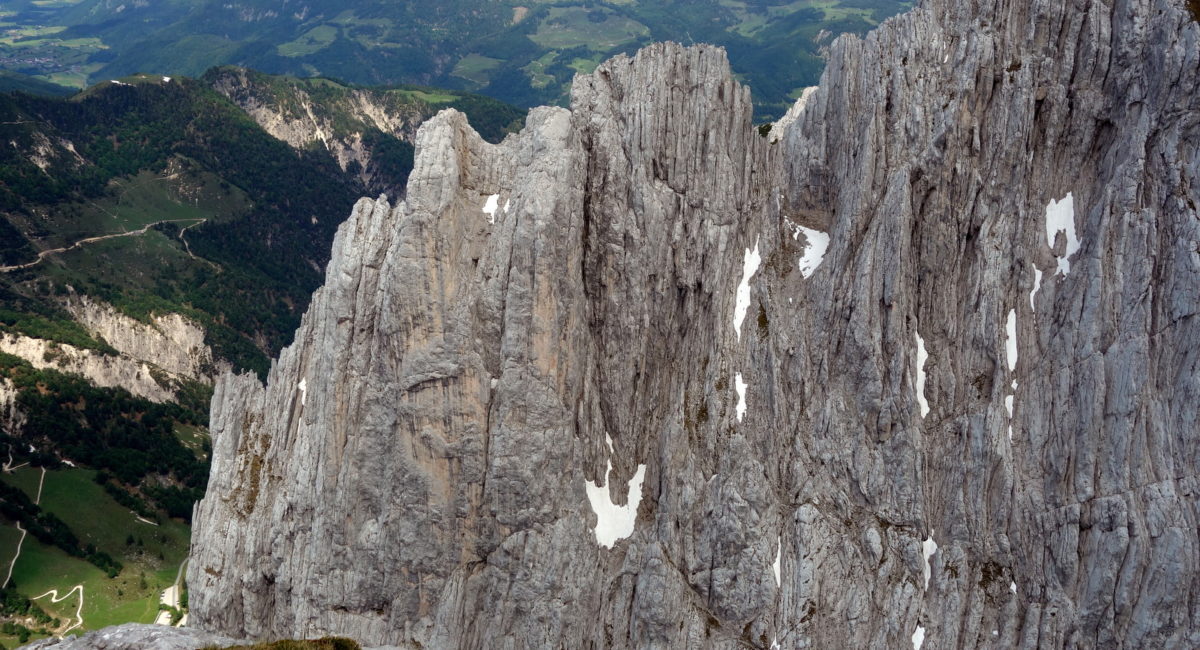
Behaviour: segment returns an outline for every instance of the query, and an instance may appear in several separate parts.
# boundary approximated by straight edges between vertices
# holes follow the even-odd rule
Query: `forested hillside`
[[[139,319],[160,311],[180,312],[202,323],[218,356],[242,368],[265,371],[268,356],[288,339],[319,280],[334,231],[357,197],[369,191],[320,147],[292,147],[268,133],[240,108],[210,86],[234,71],[222,69],[199,80],[142,76],[100,84],[68,101],[17,94],[0,95],[0,136],[16,146],[0,149],[0,242],[0,266],[19,267],[0,274],[0,324],[14,331],[88,347],[97,346],[67,322],[59,304],[66,287],[104,301]],[[383,133],[336,109],[336,100],[353,90],[335,82],[293,80],[246,72],[260,101],[285,105],[302,85],[343,136],[352,133],[369,141],[387,162],[388,185],[402,187],[411,164],[412,146],[404,134]],[[445,105],[468,110],[496,140],[522,113],[497,102],[460,93],[439,95],[413,88],[367,91],[390,99],[396,112],[410,116],[412,127]],[[37,252],[68,247],[83,239],[132,231],[150,225],[144,235],[99,241],[39,260]]]
[[[85,237],[122,232],[155,223],[144,236],[95,243],[0,277],[3,305],[14,311],[53,311],[32,309],[26,303],[52,304],[67,285],[141,317],[155,310],[184,312],[204,324],[218,353],[243,368],[265,370],[267,353],[282,343],[297,323],[298,308],[316,286],[338,218],[359,194],[324,152],[296,151],[267,134],[242,111],[197,80],[141,78],[135,82],[105,83],[70,101],[16,95],[0,96],[0,134],[19,145],[0,150],[0,203],[10,234],[1,264],[12,266],[34,262],[34,251],[68,246]]]

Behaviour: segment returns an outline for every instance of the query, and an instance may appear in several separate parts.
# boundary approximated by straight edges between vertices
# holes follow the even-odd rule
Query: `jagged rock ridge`
[[[405,203],[362,200],[339,232],[324,286],[264,386],[248,375],[219,381],[211,418],[215,442],[209,495],[198,507],[189,580],[193,622],[235,637],[342,635],[405,647],[723,648],[770,647],[1192,647],[1200,644],[1197,476],[1200,340],[1200,197],[1200,27],[1173,1],[987,4],[933,0],[862,39],[839,38],[821,85],[774,144],[753,129],[749,98],[716,48],[660,45],[608,62],[574,84],[571,109],[537,109],[522,133],[495,147],[481,141],[458,113],[444,112],[423,126]],[[640,488],[636,526],[610,549],[598,543],[587,487],[603,482],[618,507]]]

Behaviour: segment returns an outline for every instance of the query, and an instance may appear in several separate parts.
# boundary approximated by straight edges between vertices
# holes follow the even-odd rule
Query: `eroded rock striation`
[[[662,44],[608,62],[573,84],[571,109],[535,109],[522,132],[498,145],[485,144],[456,112],[445,111],[420,128],[417,160],[404,203],[362,199],[337,236],[325,283],[264,385],[248,374],[220,379],[212,407],[213,469],[208,495],[198,507],[188,579],[193,624],[239,638],[310,637],[330,633],[410,648],[1193,647],[1200,645],[1200,538],[1197,485],[1200,391],[1200,27],[1176,0],[974,3],[931,0],[866,37],[838,39],[822,82],[781,133],[762,138],[751,122],[750,93],[734,81],[720,49]],[[632,531],[619,520],[635,502]]]
[[[124,356],[153,365],[169,374],[187,380],[211,383],[218,372],[229,369],[229,364],[215,360],[212,351],[205,343],[205,332],[201,325],[177,313],[156,314],[151,316],[150,323],[141,322],[122,313],[110,305],[82,295],[73,295],[66,303],[67,309],[88,331],[110,345]]]
[[[134,395],[158,402],[174,401],[176,394],[170,376],[151,364],[125,355],[113,355],[50,340],[9,333],[0,333],[0,353],[12,355],[28,361],[33,367],[40,369],[50,369],[81,375],[99,387],[124,388]]]

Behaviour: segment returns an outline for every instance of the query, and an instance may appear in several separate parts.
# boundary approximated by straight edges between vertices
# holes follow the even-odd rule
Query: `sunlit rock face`
[[[1193,647],[1200,645],[1197,482],[1200,394],[1200,87],[1200,28],[1177,2],[929,2],[860,39],[838,39],[822,82],[780,132],[763,138],[751,122],[750,98],[717,48],[658,45],[609,61],[574,83],[571,108],[537,108],[522,132],[495,146],[481,141],[459,113],[445,111],[421,127],[416,165],[403,203],[363,199],[338,233],[324,286],[263,386],[254,376],[224,376],[213,402],[214,466],[207,498],[198,506],[189,579],[192,624],[237,638],[345,636],[412,648]]]

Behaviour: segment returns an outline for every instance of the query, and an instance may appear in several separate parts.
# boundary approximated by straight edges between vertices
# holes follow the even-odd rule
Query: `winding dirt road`
[[[6,577],[0,588],[7,587],[12,575],[16,563],[20,556],[22,546],[26,536],[27,532],[18,521],[16,527],[22,534],[17,546],[17,548],[9,567]],[[40,505],[40,499],[46,471],[42,466],[37,495],[34,501],[34,505]],[[12,460],[10,447],[9,461],[4,466],[4,471],[9,472],[29,464],[27,463],[10,468],[9,464]]]
[[[26,530],[22,528],[22,527],[19,521],[16,525],[16,527],[21,533],[21,537],[18,543],[15,554],[9,567],[7,575],[2,585],[0,585],[0,589],[6,588],[11,578],[15,564],[20,555],[23,542],[27,534]]]
[[[69,597],[77,591],[79,592],[79,601],[75,616],[75,623],[56,634],[59,638],[83,624],[82,611],[84,604],[84,592],[82,584],[77,584],[71,590],[60,596],[58,590],[52,589],[30,600],[38,600],[50,595],[51,603],[56,604]],[[27,534],[18,521],[17,528],[23,533],[3,584],[6,588],[16,563],[20,556],[22,544]],[[37,493],[34,501],[35,505],[40,505],[40,499],[43,489],[46,469],[42,466]]]
[[[196,222],[182,230],[179,237],[184,243],[188,253],[194,258],[186,241],[182,235],[183,231],[207,221],[207,219],[188,218],[184,219],[172,219],[156,221],[137,229],[120,233],[84,238],[66,247],[45,250],[38,253],[37,259],[31,262],[18,265],[0,266],[0,272],[9,272],[33,267],[42,262],[47,256],[66,252],[90,243],[116,238],[144,234],[151,228],[160,224],[178,222]]]
[[[56,589],[52,589],[30,600],[37,600],[49,596],[51,597],[51,603],[57,603],[71,596],[75,591],[79,591],[79,602],[75,616],[76,620],[74,624],[59,632],[55,635],[61,638],[67,633],[76,628],[82,626],[83,622],[81,612],[84,605],[84,593],[82,584],[78,584],[65,594],[60,596]]]

